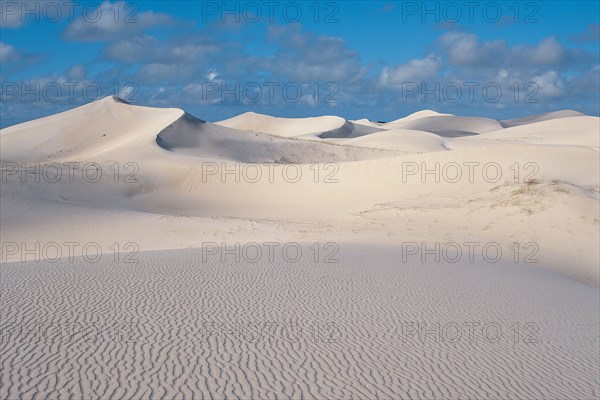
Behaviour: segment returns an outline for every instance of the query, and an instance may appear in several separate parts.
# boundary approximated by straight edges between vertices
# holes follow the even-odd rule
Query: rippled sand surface
[[[0,351],[0,398],[92,398],[390,398],[596,398],[599,393],[598,289],[545,270],[521,265],[491,265],[483,262],[448,264],[402,262],[399,253],[391,247],[341,244],[334,258],[309,257],[308,243],[299,262],[291,262],[279,256],[254,262],[206,256],[202,249],[143,252],[136,256],[137,262],[127,263],[106,257],[94,264],[83,259],[2,264],[0,315],[3,329]]]

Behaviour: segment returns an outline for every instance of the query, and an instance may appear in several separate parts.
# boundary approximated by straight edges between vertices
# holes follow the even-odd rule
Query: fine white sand
[[[2,265],[4,343],[2,350],[2,398],[315,398],[516,398],[592,398],[598,394],[598,290],[535,268],[501,265],[397,263],[401,256],[397,249],[379,246],[341,245],[335,263],[314,263],[309,256],[294,264],[276,255],[271,263],[235,262],[232,256],[225,263],[211,256],[204,263],[201,249],[146,252],[133,264],[111,262],[10,263]]]
[[[599,396],[599,240],[600,118],[564,111],[507,121],[440,114],[427,110],[387,123],[328,117],[289,119],[248,113],[217,123],[202,121],[178,109],[158,109],[130,105],[110,97],[67,112],[0,130],[1,188],[1,347],[0,398],[348,398],[594,398]],[[203,249],[267,242],[301,243],[307,255],[317,242],[320,254],[290,264],[278,252],[273,260],[262,256],[257,262],[205,259]],[[480,323],[473,340],[425,340],[405,335],[408,322],[451,328]],[[475,255],[450,263],[445,252],[440,262],[419,252],[407,259],[407,244],[429,249],[454,243],[466,251],[466,243],[477,243]],[[256,341],[237,337],[233,326],[272,322],[280,330]],[[101,332],[97,341],[60,330],[72,324]],[[82,257],[81,246],[91,243],[103,250],[99,263]],[[501,326],[503,336],[498,342],[482,336],[481,326]],[[62,259],[33,261],[52,245],[61,249]],[[333,341],[307,335],[316,326],[340,335]],[[481,248],[491,244],[503,251],[496,263],[481,253]],[[304,328],[295,341],[283,336],[294,322]],[[329,243],[339,250],[335,263],[327,262],[324,246]],[[86,174],[90,165],[101,168],[102,176],[92,182]],[[206,324],[219,323],[222,335],[206,335]],[[113,333],[115,326],[135,336],[130,342]],[[80,246],[69,259],[66,242]],[[135,263],[123,261],[135,248]]]

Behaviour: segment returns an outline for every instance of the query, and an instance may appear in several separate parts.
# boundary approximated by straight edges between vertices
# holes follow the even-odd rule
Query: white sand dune
[[[358,123],[356,124],[339,117],[331,116],[304,118],[281,118],[249,112],[241,115],[222,121],[215,123],[219,125],[240,130],[261,133],[289,138],[290,137],[319,138],[351,138],[360,136],[375,132],[382,130],[374,126],[370,126]]]
[[[374,235],[374,241],[393,241],[407,223],[404,204],[411,204],[421,198],[420,209],[430,209],[441,198],[448,199],[446,209],[436,219],[443,219],[438,236],[443,238],[465,226],[480,225],[481,214],[513,222],[513,230],[522,230],[517,236],[490,228],[493,221],[486,222],[488,232],[474,232],[496,240],[510,241],[522,235],[527,239],[535,238],[541,248],[551,249],[558,258],[574,260],[571,265],[547,265],[541,266],[598,285],[598,253],[594,252],[598,226],[598,148],[594,138],[598,128],[598,117],[573,117],[541,122],[470,137],[446,138],[427,132],[391,130],[345,139],[335,138],[318,141],[299,138],[281,138],[230,129],[198,120],[180,110],[170,109],[161,110],[129,105],[107,99],[55,116],[6,129],[1,138],[0,154],[3,162],[80,162],[71,182],[66,171],[58,182],[37,182],[19,173],[4,172],[3,199],[3,223],[0,229],[7,239],[31,241],[27,227],[17,226],[19,219],[44,218],[44,207],[58,207],[47,215],[58,213],[89,215],[88,208],[117,212],[124,209],[133,212],[132,217],[146,220],[144,213],[212,218],[241,218],[245,220],[320,221],[350,225],[336,234],[339,239],[361,242]],[[575,124],[579,129],[567,145],[549,147],[536,135],[510,135],[511,130],[539,129],[539,125],[550,124],[557,129],[547,137],[550,142]],[[138,240],[149,249],[170,249],[173,245],[151,230]],[[104,174],[99,182],[87,182],[80,170],[87,162],[102,166]],[[41,240],[55,236],[56,222],[50,217],[47,222],[34,224]],[[487,179],[482,168],[489,163],[502,174],[498,179]],[[424,238],[432,232],[417,225],[432,216],[425,214],[411,221]],[[569,228],[560,233],[548,234],[549,225]],[[196,239],[174,238],[174,242],[192,246]],[[122,175],[116,184],[113,169],[116,162]],[[444,179],[445,174],[455,174],[458,164],[459,180]],[[105,241],[112,237],[100,230],[94,234]],[[93,121],[108,119],[107,123],[90,125],[87,118]],[[134,182],[121,183],[129,174],[135,177]],[[380,226],[381,232],[369,232],[371,225]],[[578,225],[573,226],[573,215],[581,215]],[[63,229],[65,238],[78,236]],[[479,120],[470,118],[471,130]],[[41,210],[31,216],[31,208]],[[135,168],[124,170],[132,162]],[[246,170],[252,179],[244,179]]]
[[[487,118],[475,117],[461,117],[455,116],[441,115],[439,116],[429,116],[386,124],[387,128],[420,130],[435,133],[441,136],[452,137],[473,135],[493,131],[503,127],[497,120]]]
[[[411,114],[405,117],[397,119],[392,121],[386,122],[375,122],[365,118],[357,120],[351,120],[350,122],[361,125],[383,129],[394,129],[394,128],[410,121],[413,121],[421,118],[439,116],[452,116],[452,114],[444,114],[436,112],[432,110],[423,110]]]
[[[571,110],[562,110],[530,116],[508,120],[504,120],[500,121],[503,127],[510,127],[528,124],[555,119],[562,118],[581,116],[586,115],[579,112]]]
[[[384,126],[385,123],[381,122],[374,122],[369,120],[369,119],[363,118],[364,119],[352,120],[349,121],[355,124],[362,125],[366,126],[379,128],[383,126]]]
[[[220,397],[265,398],[592,398],[600,392],[598,373],[600,255],[598,250],[600,185],[599,118],[562,112],[508,121],[421,112],[386,124],[332,117],[285,119],[249,113],[218,123],[205,122],[181,110],[134,106],[108,97],[74,110],[0,130],[1,189],[0,204],[2,327],[0,398],[159,398]],[[222,246],[253,243],[300,243],[307,248],[332,243],[339,247],[339,261],[328,264],[322,256],[290,263],[280,258],[233,264],[219,259],[202,260],[206,242]],[[202,335],[202,323],[300,323],[306,330],[332,322],[343,334],[341,340],[324,342],[303,336],[296,342],[272,335],[261,342]],[[472,322],[501,324],[504,335],[501,341],[420,341],[414,337],[400,341],[398,332],[411,320],[433,325]],[[136,339],[130,343],[104,336],[94,343],[72,334],[67,341],[31,340],[14,332],[54,324],[99,324],[105,334],[113,326],[135,326]],[[432,247],[454,243],[494,244],[503,251],[500,262],[490,262],[480,252],[472,259],[436,262],[431,258],[402,260],[406,242]],[[21,250],[73,242],[96,244],[107,254],[94,264],[77,254],[73,260],[32,262]],[[535,342],[512,341],[515,323],[537,327]],[[138,263],[124,264],[125,244],[135,244]],[[102,176],[92,182],[84,173],[90,163],[101,168]]]
[[[433,133],[422,131],[406,129],[389,129],[381,131],[363,135],[336,140],[332,139],[327,140],[328,142],[344,144],[363,147],[382,149],[395,150],[409,154],[412,153],[421,153],[447,150],[451,145],[446,139]]]
[[[2,146],[0,156],[2,160],[33,161],[46,161],[72,158],[88,158],[112,151],[119,152],[133,144],[133,148],[143,143],[149,145],[155,140],[156,133],[183,115],[183,111],[178,109],[159,109],[133,106],[108,97],[78,108],[37,120],[2,129]]]
[[[234,129],[200,120],[186,113],[180,118],[158,134],[157,142],[162,148],[184,154],[207,158],[215,158],[250,163],[306,163],[350,161],[382,157],[382,150],[387,154],[391,149],[384,148],[374,152],[368,145],[364,148],[336,145],[314,140],[291,140],[291,137],[280,137],[272,135]],[[353,129],[344,126],[335,132],[353,131]]]
[[[408,122],[427,117],[451,116],[453,114],[445,114],[436,112],[432,110],[423,110],[411,114],[405,117],[394,120],[387,123],[386,122],[386,126],[393,126],[397,124]]]
[[[308,118],[281,118],[264,115],[252,112],[248,112],[226,120],[217,122],[216,124],[235,129],[269,134],[278,136],[289,137],[319,133],[334,130],[340,128],[346,123],[345,119],[334,116],[328,116]]]
[[[523,124],[516,124],[510,127],[490,132],[484,133],[475,138],[468,138],[476,140],[482,139],[487,140],[512,141],[533,144],[566,145],[582,146],[596,148],[600,147],[600,118],[582,115],[580,116],[571,116],[563,115],[563,116],[551,119],[536,118],[529,123]]]
[[[371,134],[372,133],[383,131],[379,128],[366,126],[359,124],[355,124],[347,120],[342,126],[336,129],[327,131],[322,133],[317,136],[324,139],[333,138],[353,138]]]

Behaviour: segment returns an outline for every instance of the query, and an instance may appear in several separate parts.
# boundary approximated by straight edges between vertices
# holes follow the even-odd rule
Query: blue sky
[[[0,9],[0,79],[2,86],[1,123],[3,127],[72,108],[114,93],[139,105],[182,108],[200,118],[215,121],[248,111],[288,117],[338,115],[352,119],[392,120],[423,108],[463,115],[482,115],[501,119],[562,109],[573,109],[593,115],[600,114],[600,1],[393,2],[329,1],[296,2],[292,1],[185,1],[91,2],[50,1],[2,1]]]

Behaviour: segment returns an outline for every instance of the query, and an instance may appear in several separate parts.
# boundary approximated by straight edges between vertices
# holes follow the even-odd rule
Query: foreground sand
[[[137,263],[98,262],[18,263],[2,264],[2,309],[3,332],[1,398],[389,398],[593,398],[598,396],[598,290],[537,268],[485,264],[479,260],[472,264],[401,263],[397,248],[341,244],[333,262],[314,261],[306,244],[301,261],[292,264],[280,256],[257,263],[230,260],[223,263],[197,249],[141,253]]]
[[[79,108],[0,131],[1,186],[0,195],[0,252],[1,398],[515,398],[597,398],[600,394],[599,271],[600,118],[564,111],[506,121],[421,112],[385,124],[330,116],[306,119],[287,119],[249,113],[218,123],[204,122],[180,110],[139,107],[108,97]],[[269,244],[297,249],[301,242],[304,256],[294,262],[280,251],[253,259],[252,250]]]

